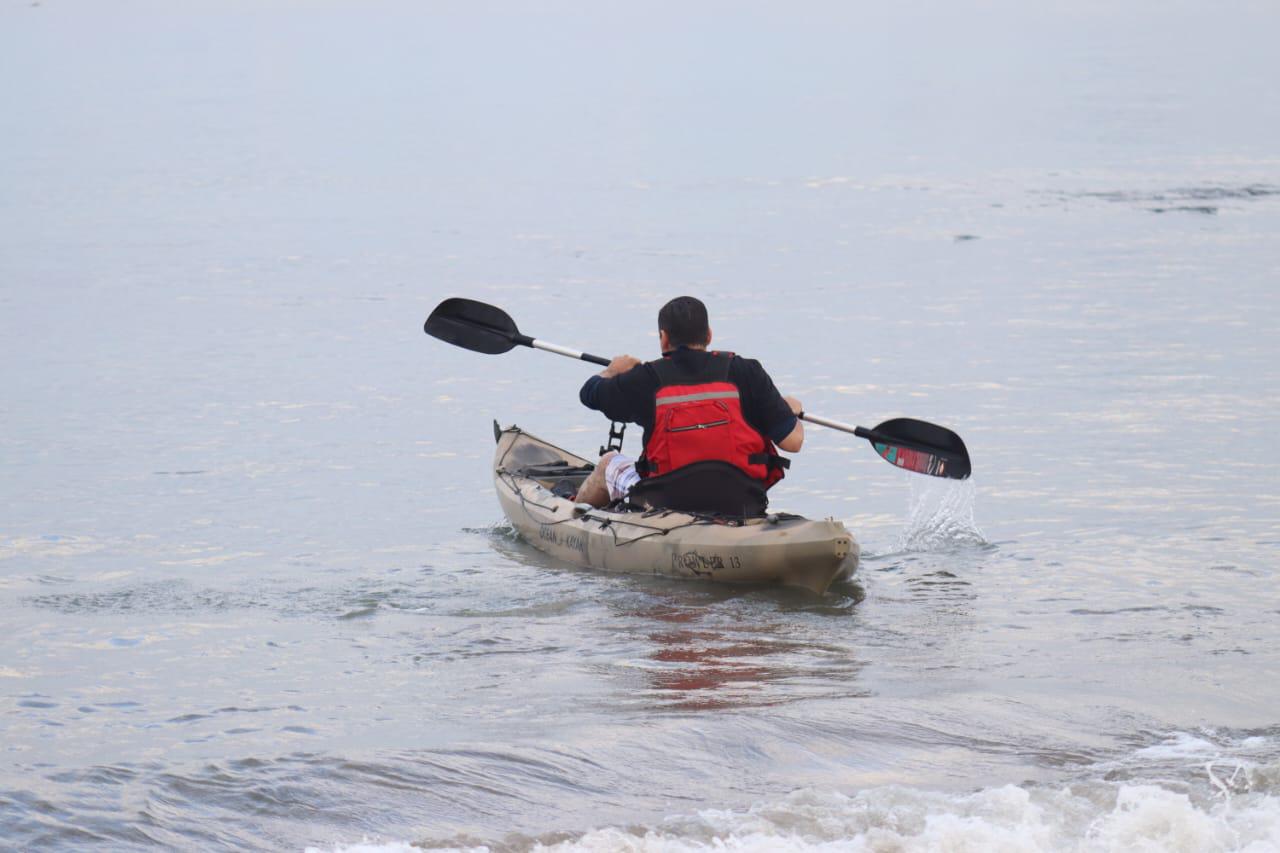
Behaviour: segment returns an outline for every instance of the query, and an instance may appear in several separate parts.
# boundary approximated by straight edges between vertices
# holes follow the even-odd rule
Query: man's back
[[[649,445],[655,417],[655,399],[662,384],[682,384],[681,376],[691,384],[706,376],[709,364],[716,355],[705,350],[681,347],[660,360],[646,363],[613,377],[592,376],[582,387],[579,399],[589,408],[599,410],[612,420],[640,424],[644,430],[644,445]],[[727,380],[739,388],[743,416],[752,428],[775,443],[781,443],[795,428],[797,420],[791,408],[758,361],[724,353],[730,357]],[[659,374],[659,364],[668,381],[664,383]]]

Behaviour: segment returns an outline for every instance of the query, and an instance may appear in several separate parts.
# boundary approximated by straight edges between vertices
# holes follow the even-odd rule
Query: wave
[[[676,853],[710,851],[750,853],[784,853],[960,851],[1126,851],[1247,851],[1259,853],[1280,848],[1280,798],[1273,796],[1239,797],[1211,804],[1196,804],[1189,796],[1154,785],[1093,785],[1052,789],[1030,789],[1009,785],[960,796],[888,786],[848,796],[833,792],[804,791],[745,812],[706,811],[689,818],[672,819],[659,828],[603,828],[560,842],[466,846],[367,842],[337,849],[344,853],[411,853],[425,848],[452,853],[484,853],[520,849],[543,853]]]
[[[471,840],[400,842],[365,841],[348,847],[328,848],[339,853],[408,853],[423,849],[461,853],[528,851],[535,853],[705,853],[830,853],[834,851],[914,853],[928,851],[1103,851],[1121,853],[1144,851],[1263,853],[1280,847],[1280,738],[1275,732],[1238,736],[1174,732],[1123,757],[1087,768],[1080,777],[1067,783],[1004,785],[959,794],[889,785],[848,793],[810,788],[745,810],[706,810],[667,819],[654,826],[604,827],[578,834],[560,833],[542,838],[509,837],[500,842],[480,843]]]

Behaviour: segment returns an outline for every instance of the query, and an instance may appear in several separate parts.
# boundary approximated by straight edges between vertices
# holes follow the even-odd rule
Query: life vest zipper
[[[668,432],[675,432],[688,431],[698,429],[704,429],[713,427],[726,425],[730,423],[728,419],[679,427],[668,427]]]

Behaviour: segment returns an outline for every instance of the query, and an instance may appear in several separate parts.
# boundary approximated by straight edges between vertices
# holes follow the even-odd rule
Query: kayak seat
[[[733,464],[718,460],[708,460],[687,465],[665,474],[643,479],[631,488],[627,498],[629,503],[648,509],[663,509],[693,513],[733,517],[756,517],[766,515],[768,500],[763,485]]]

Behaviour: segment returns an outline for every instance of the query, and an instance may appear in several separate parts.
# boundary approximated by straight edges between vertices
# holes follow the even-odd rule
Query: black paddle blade
[[[440,303],[426,320],[423,330],[429,335],[458,346],[485,354],[502,354],[512,349],[517,343],[518,329],[510,316],[497,307],[465,298],[449,298]]]
[[[900,468],[932,476],[962,480],[971,476],[971,465],[968,453],[963,442],[955,432],[931,423],[908,418],[897,418],[882,423],[870,431],[868,438],[882,458]]]

